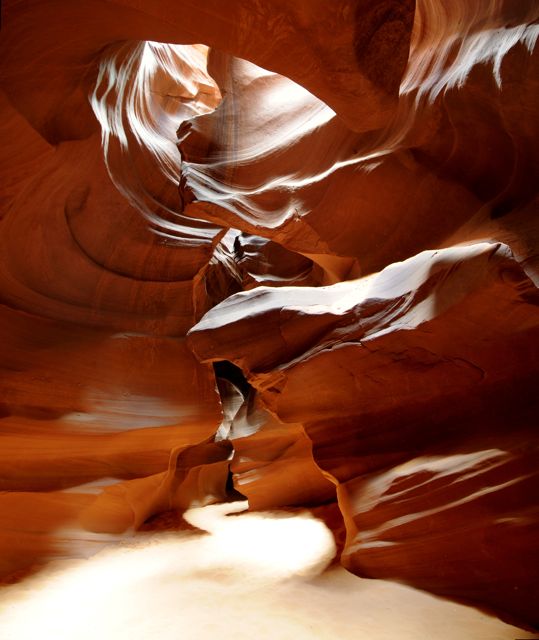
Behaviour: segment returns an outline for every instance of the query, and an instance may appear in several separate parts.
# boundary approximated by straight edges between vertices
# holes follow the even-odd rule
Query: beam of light
[[[473,609],[445,601],[404,586],[376,580],[362,580],[337,567],[321,573],[335,552],[334,540],[324,524],[308,515],[274,514],[242,514],[226,517],[225,513],[246,508],[245,503],[207,507],[186,512],[187,519],[210,533],[159,533],[139,537],[139,543],[108,549],[85,561],[65,561],[43,575],[0,590],[0,635],[3,640],[33,640],[37,637],[58,640],[210,640],[272,640],[278,639],[308,640],[386,640],[392,636],[405,640],[451,640],[493,638],[504,640],[533,637]]]

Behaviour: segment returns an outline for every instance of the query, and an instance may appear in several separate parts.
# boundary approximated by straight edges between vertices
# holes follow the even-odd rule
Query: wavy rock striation
[[[341,563],[358,575],[391,579],[487,608],[524,624],[537,624],[537,385],[539,381],[538,66],[539,9],[533,0],[460,2],[436,0],[232,1],[112,0],[3,2],[0,47],[1,171],[0,208],[0,573],[7,578],[55,556],[84,555],[131,535],[155,514],[246,496],[252,509],[309,507],[334,530]]]
[[[504,244],[483,244],[426,252],[368,278],[319,288],[258,289],[232,296],[206,314],[188,335],[190,345],[201,361],[228,360],[240,366],[263,404],[281,423],[301,424],[313,445],[313,460],[337,486],[337,498],[346,523],[347,536],[343,564],[361,575],[405,580],[438,593],[471,598],[524,616],[537,594],[535,569],[528,563],[535,550],[538,451],[532,445],[535,427],[539,324],[538,291]],[[237,487],[244,492],[244,477],[235,474]],[[289,470],[290,496],[296,490]],[[303,483],[299,468],[296,483]]]

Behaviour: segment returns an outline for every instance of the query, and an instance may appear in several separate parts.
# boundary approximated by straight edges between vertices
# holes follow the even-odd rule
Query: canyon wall
[[[1,169],[0,212],[0,552],[0,574],[8,581],[52,557],[83,555],[130,535],[155,514],[247,496],[251,509],[308,507],[334,529],[341,563],[356,575],[390,579],[480,606],[523,624],[538,625],[538,536],[539,230],[538,222],[539,142],[538,6],[533,1],[363,0],[253,0],[4,1],[0,45]]]

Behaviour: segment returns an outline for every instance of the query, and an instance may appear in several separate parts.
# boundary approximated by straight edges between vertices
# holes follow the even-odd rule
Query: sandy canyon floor
[[[154,637],[162,640],[251,639],[389,640],[395,638],[402,640],[510,640],[535,636],[467,606],[456,604],[399,584],[355,577],[342,568],[329,566],[336,547],[327,526],[307,513],[241,513],[246,502],[195,508],[186,513],[186,520],[203,531],[143,533],[136,541],[109,548],[86,560],[58,560],[41,573],[0,591],[0,626],[2,640],[26,640],[37,638],[60,640],[146,640]]]

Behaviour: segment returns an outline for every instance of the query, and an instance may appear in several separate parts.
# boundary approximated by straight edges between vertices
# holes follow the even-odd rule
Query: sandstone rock
[[[538,5],[532,0],[463,2],[375,0],[172,1],[12,0],[3,3],[0,44],[1,176],[0,201],[0,574],[6,576],[53,557],[83,555],[133,535],[148,518],[170,510],[246,496],[252,509],[309,507],[334,529],[344,565],[359,575],[393,579],[536,625],[537,439],[539,228],[537,217],[539,168]]]

